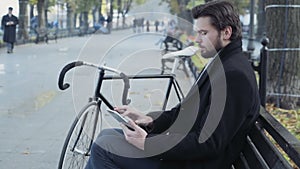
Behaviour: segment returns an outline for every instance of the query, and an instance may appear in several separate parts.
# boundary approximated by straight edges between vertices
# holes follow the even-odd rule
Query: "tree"
[[[87,31],[89,26],[88,17],[88,15],[95,3],[95,0],[75,0],[76,8],[76,13],[80,13],[81,17],[80,15],[80,26],[84,27],[83,28],[83,32],[84,34],[88,32]]]
[[[75,9],[75,5],[74,1],[70,0],[68,0],[67,2],[66,0],[67,14],[67,29],[69,34],[72,34],[73,30],[74,26],[75,28],[74,21],[74,17],[75,17],[74,13]]]
[[[28,33],[27,29],[28,25],[28,17],[27,13],[28,13],[27,9],[28,3],[30,1],[26,0],[19,0],[19,22],[18,35],[18,39],[27,40],[28,40],[29,36],[28,38]]]
[[[56,2],[52,3],[55,5],[56,4],[59,9],[60,7],[62,11],[63,10],[62,6],[66,6],[66,16],[67,14],[66,21],[66,27],[68,31],[69,34],[72,34],[74,28],[76,24],[76,16],[75,12],[77,7],[76,5],[76,1],[74,0],[52,0]],[[59,18],[57,18],[57,22],[59,22]],[[61,22],[60,24],[62,24]]]
[[[267,89],[267,93],[274,93],[269,96],[269,101],[275,101],[278,107],[287,108],[289,109],[294,108],[298,105],[299,107],[300,79],[300,54],[299,50],[300,42],[300,36],[299,32],[300,28],[300,24],[299,20],[300,14],[300,8],[295,8],[291,7],[287,8],[283,6],[288,5],[300,5],[300,0],[276,0],[278,1],[271,0],[267,0],[266,3],[266,36],[270,39],[269,48],[268,68]],[[299,95],[295,97],[288,96],[285,94],[294,95]],[[286,51],[281,49],[299,49],[297,50],[288,50]],[[272,49],[280,49],[277,51],[272,51]],[[271,5],[278,5],[276,6],[269,6]]]
[[[129,11],[132,5],[133,1],[134,0],[117,0],[118,15],[117,18],[117,28],[119,24],[118,25],[119,21],[119,15],[123,16],[122,17],[122,28],[126,27],[125,26],[126,19],[125,17],[126,15]],[[140,1],[139,3],[141,3]]]
[[[44,28],[42,29],[46,28],[45,17],[45,1],[47,0],[38,0],[37,4],[38,18],[38,27],[40,28]]]
[[[201,4],[203,4],[214,0],[160,0],[169,4],[171,14],[177,15],[179,18],[183,18],[179,20],[179,27],[183,30],[187,31],[188,35],[189,34],[192,32],[192,28],[191,25],[193,24],[186,24],[186,22],[194,23],[193,22],[193,21],[190,10],[195,6]],[[247,7],[249,7],[249,0],[242,0],[244,1],[236,0],[228,0],[236,7],[240,14],[244,14]]]
[[[98,22],[100,23],[101,22],[100,19],[103,15],[102,10],[102,4],[103,0],[99,0],[98,14]]]
[[[197,0],[193,1],[189,0],[162,0],[162,2],[165,2],[169,4],[170,9],[170,13],[179,17],[178,23],[178,27],[182,30],[186,31],[189,34],[191,34],[193,29],[192,27],[193,19],[190,12],[191,9],[194,5],[204,3],[204,1],[202,0]],[[187,24],[187,22],[191,23],[192,24]]]
[[[265,0],[260,0],[258,3],[257,21],[257,28],[256,39],[258,39],[258,40],[262,39],[264,35],[266,30],[265,27],[265,21],[266,23],[265,14]]]

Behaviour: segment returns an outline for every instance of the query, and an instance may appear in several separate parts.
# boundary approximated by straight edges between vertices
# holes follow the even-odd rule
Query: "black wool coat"
[[[2,23],[1,21],[2,28],[4,31],[3,41],[5,42],[14,43],[16,40],[16,26],[18,23],[18,18],[16,16],[12,15],[10,16],[7,14],[2,17]],[[7,25],[7,22],[10,22],[11,21],[15,24],[9,25]]]
[[[148,154],[149,158],[161,159],[161,169],[229,169],[234,161],[239,155],[246,141],[246,136],[259,114],[260,104],[258,89],[254,72],[247,59],[242,53],[242,43],[240,39],[232,42],[223,49],[206,70],[181,103],[169,111],[165,111],[147,128],[151,128],[145,143],[145,150]]]

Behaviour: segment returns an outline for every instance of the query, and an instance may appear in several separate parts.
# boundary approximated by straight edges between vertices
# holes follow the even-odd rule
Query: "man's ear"
[[[230,26],[225,27],[222,31],[222,35],[224,40],[230,40],[232,33],[232,27]]]

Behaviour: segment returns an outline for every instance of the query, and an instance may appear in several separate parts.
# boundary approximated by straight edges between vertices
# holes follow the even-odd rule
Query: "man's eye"
[[[208,33],[205,31],[201,31],[200,34],[202,35],[206,35]]]

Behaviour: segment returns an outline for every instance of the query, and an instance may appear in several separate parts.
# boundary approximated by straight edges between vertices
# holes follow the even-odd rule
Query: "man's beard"
[[[201,52],[201,56],[205,58],[211,58],[215,56],[222,48],[222,44],[219,36],[216,42],[217,43],[213,45],[215,46],[210,50],[208,50],[204,53]]]

